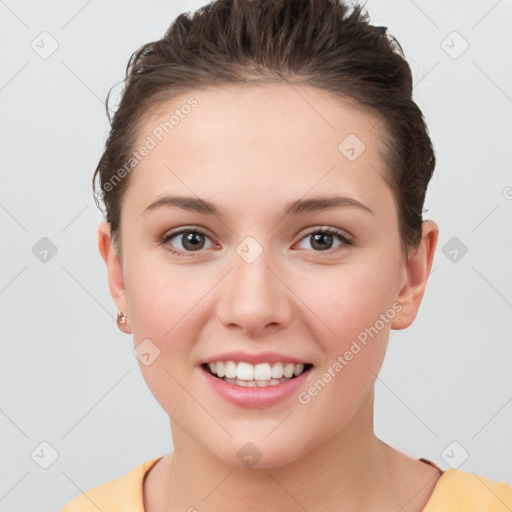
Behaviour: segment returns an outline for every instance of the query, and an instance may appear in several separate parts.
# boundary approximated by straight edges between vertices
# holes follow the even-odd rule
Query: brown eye
[[[311,239],[311,244],[314,249],[322,250],[326,250],[331,248],[333,244],[334,240],[334,236],[332,234],[324,233],[314,233],[316,234],[310,235]]]
[[[206,234],[200,231],[193,229],[180,229],[182,230],[172,232],[164,236],[161,241],[163,245],[167,246],[171,252],[179,253],[196,252],[212,246],[212,242]]]
[[[181,241],[182,245],[186,250],[190,250],[195,251],[203,248],[205,244],[204,237],[201,233],[193,232],[189,232],[181,235]]]
[[[319,230],[311,232],[304,237],[301,241],[310,240],[310,244],[311,250],[317,252],[333,250],[333,245],[337,239],[340,243],[334,246],[334,249],[341,245],[352,245],[352,241],[341,232],[331,229],[327,229],[325,230]],[[308,250],[310,248],[304,247]]]

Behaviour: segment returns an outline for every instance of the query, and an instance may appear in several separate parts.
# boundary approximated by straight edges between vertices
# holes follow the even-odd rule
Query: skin
[[[125,332],[133,334],[135,346],[148,337],[161,353],[150,365],[139,364],[149,388],[170,418],[174,450],[155,465],[144,480],[144,503],[146,512],[201,510],[301,511],[352,510],[413,512],[423,509],[440,475],[439,471],[388,446],[376,437],[373,428],[374,383],[385,356],[390,330],[407,328],[416,317],[425,290],[438,238],[438,226],[430,220],[423,223],[421,244],[405,258],[401,252],[395,199],[383,178],[386,172],[381,154],[381,127],[376,117],[349,101],[342,101],[314,88],[277,83],[241,88],[213,88],[184,95],[164,104],[158,114],[145,116],[139,129],[138,148],[154,128],[192,95],[199,103],[134,169],[122,204],[121,225],[122,258],[114,251],[108,222],[98,225],[98,247],[108,269],[109,287],[117,309],[128,314]],[[199,365],[206,358],[229,350],[274,351],[305,359],[314,365],[301,389],[308,390],[364,330],[395,304],[402,307],[349,363],[307,404],[299,403],[296,394],[268,408],[240,408],[226,401],[205,384]],[[373,214],[351,206],[283,216],[284,205],[291,200],[335,194],[352,197],[372,209]],[[217,216],[166,206],[142,214],[148,205],[165,194],[196,196],[214,203],[224,214]],[[194,252],[180,235],[162,245],[158,240],[172,229],[183,226],[205,230],[204,247]],[[337,148],[348,134],[356,134],[366,148],[356,160],[350,162]],[[235,250],[247,236],[253,237],[264,250],[254,262],[248,264]],[[356,241],[350,246],[333,237],[319,247],[309,235],[337,227]],[[253,468],[245,467],[236,454],[248,441],[257,446],[263,456]],[[188,252],[181,256],[169,252],[169,246]]]

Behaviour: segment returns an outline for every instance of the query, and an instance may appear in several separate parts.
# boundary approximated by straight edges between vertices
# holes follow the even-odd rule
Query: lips
[[[255,365],[261,363],[271,363],[280,362],[284,363],[305,364],[309,363],[308,360],[296,357],[292,357],[285,354],[281,354],[276,352],[265,352],[253,353],[238,351],[233,351],[215,355],[203,360],[202,363],[208,363],[222,361],[246,362]]]
[[[247,408],[259,408],[270,407],[290,398],[300,390],[310,379],[312,364],[305,364],[303,371],[298,376],[286,377],[279,379],[270,379],[266,381],[230,379],[225,377],[214,376],[209,369],[208,364],[204,364],[199,367],[205,383],[213,391],[227,401],[238,407]]]
[[[304,359],[275,352],[260,352],[256,354],[238,351],[234,351],[212,356],[200,363],[201,372],[210,388],[231,403],[239,407],[268,407],[286,399],[299,390],[309,378],[313,364]]]

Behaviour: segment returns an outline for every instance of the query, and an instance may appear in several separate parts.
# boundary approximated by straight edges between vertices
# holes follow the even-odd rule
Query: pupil
[[[205,243],[201,243],[201,241],[200,237],[203,236],[199,233],[195,232],[191,232],[185,236],[185,240],[184,247],[190,249],[194,250],[201,249],[203,244]],[[187,246],[188,244],[192,244],[188,247]]]
[[[321,243],[320,244],[319,248],[322,250],[329,249],[332,244],[332,239],[333,235],[325,233],[318,233],[313,235],[313,248],[319,241],[325,243],[325,240],[327,236],[329,242],[331,242],[327,247]]]

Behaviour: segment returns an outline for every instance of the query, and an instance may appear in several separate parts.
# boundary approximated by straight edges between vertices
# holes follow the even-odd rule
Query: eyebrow
[[[368,212],[374,215],[373,210],[367,206],[353,198],[343,196],[333,195],[331,196],[324,196],[307,199],[302,199],[291,201],[285,205],[284,215],[290,215],[320,211],[333,208],[352,206]],[[178,207],[187,210],[209,215],[222,216],[225,212],[220,210],[212,203],[197,197],[187,196],[165,196],[158,199],[146,207],[142,215],[161,207]]]

